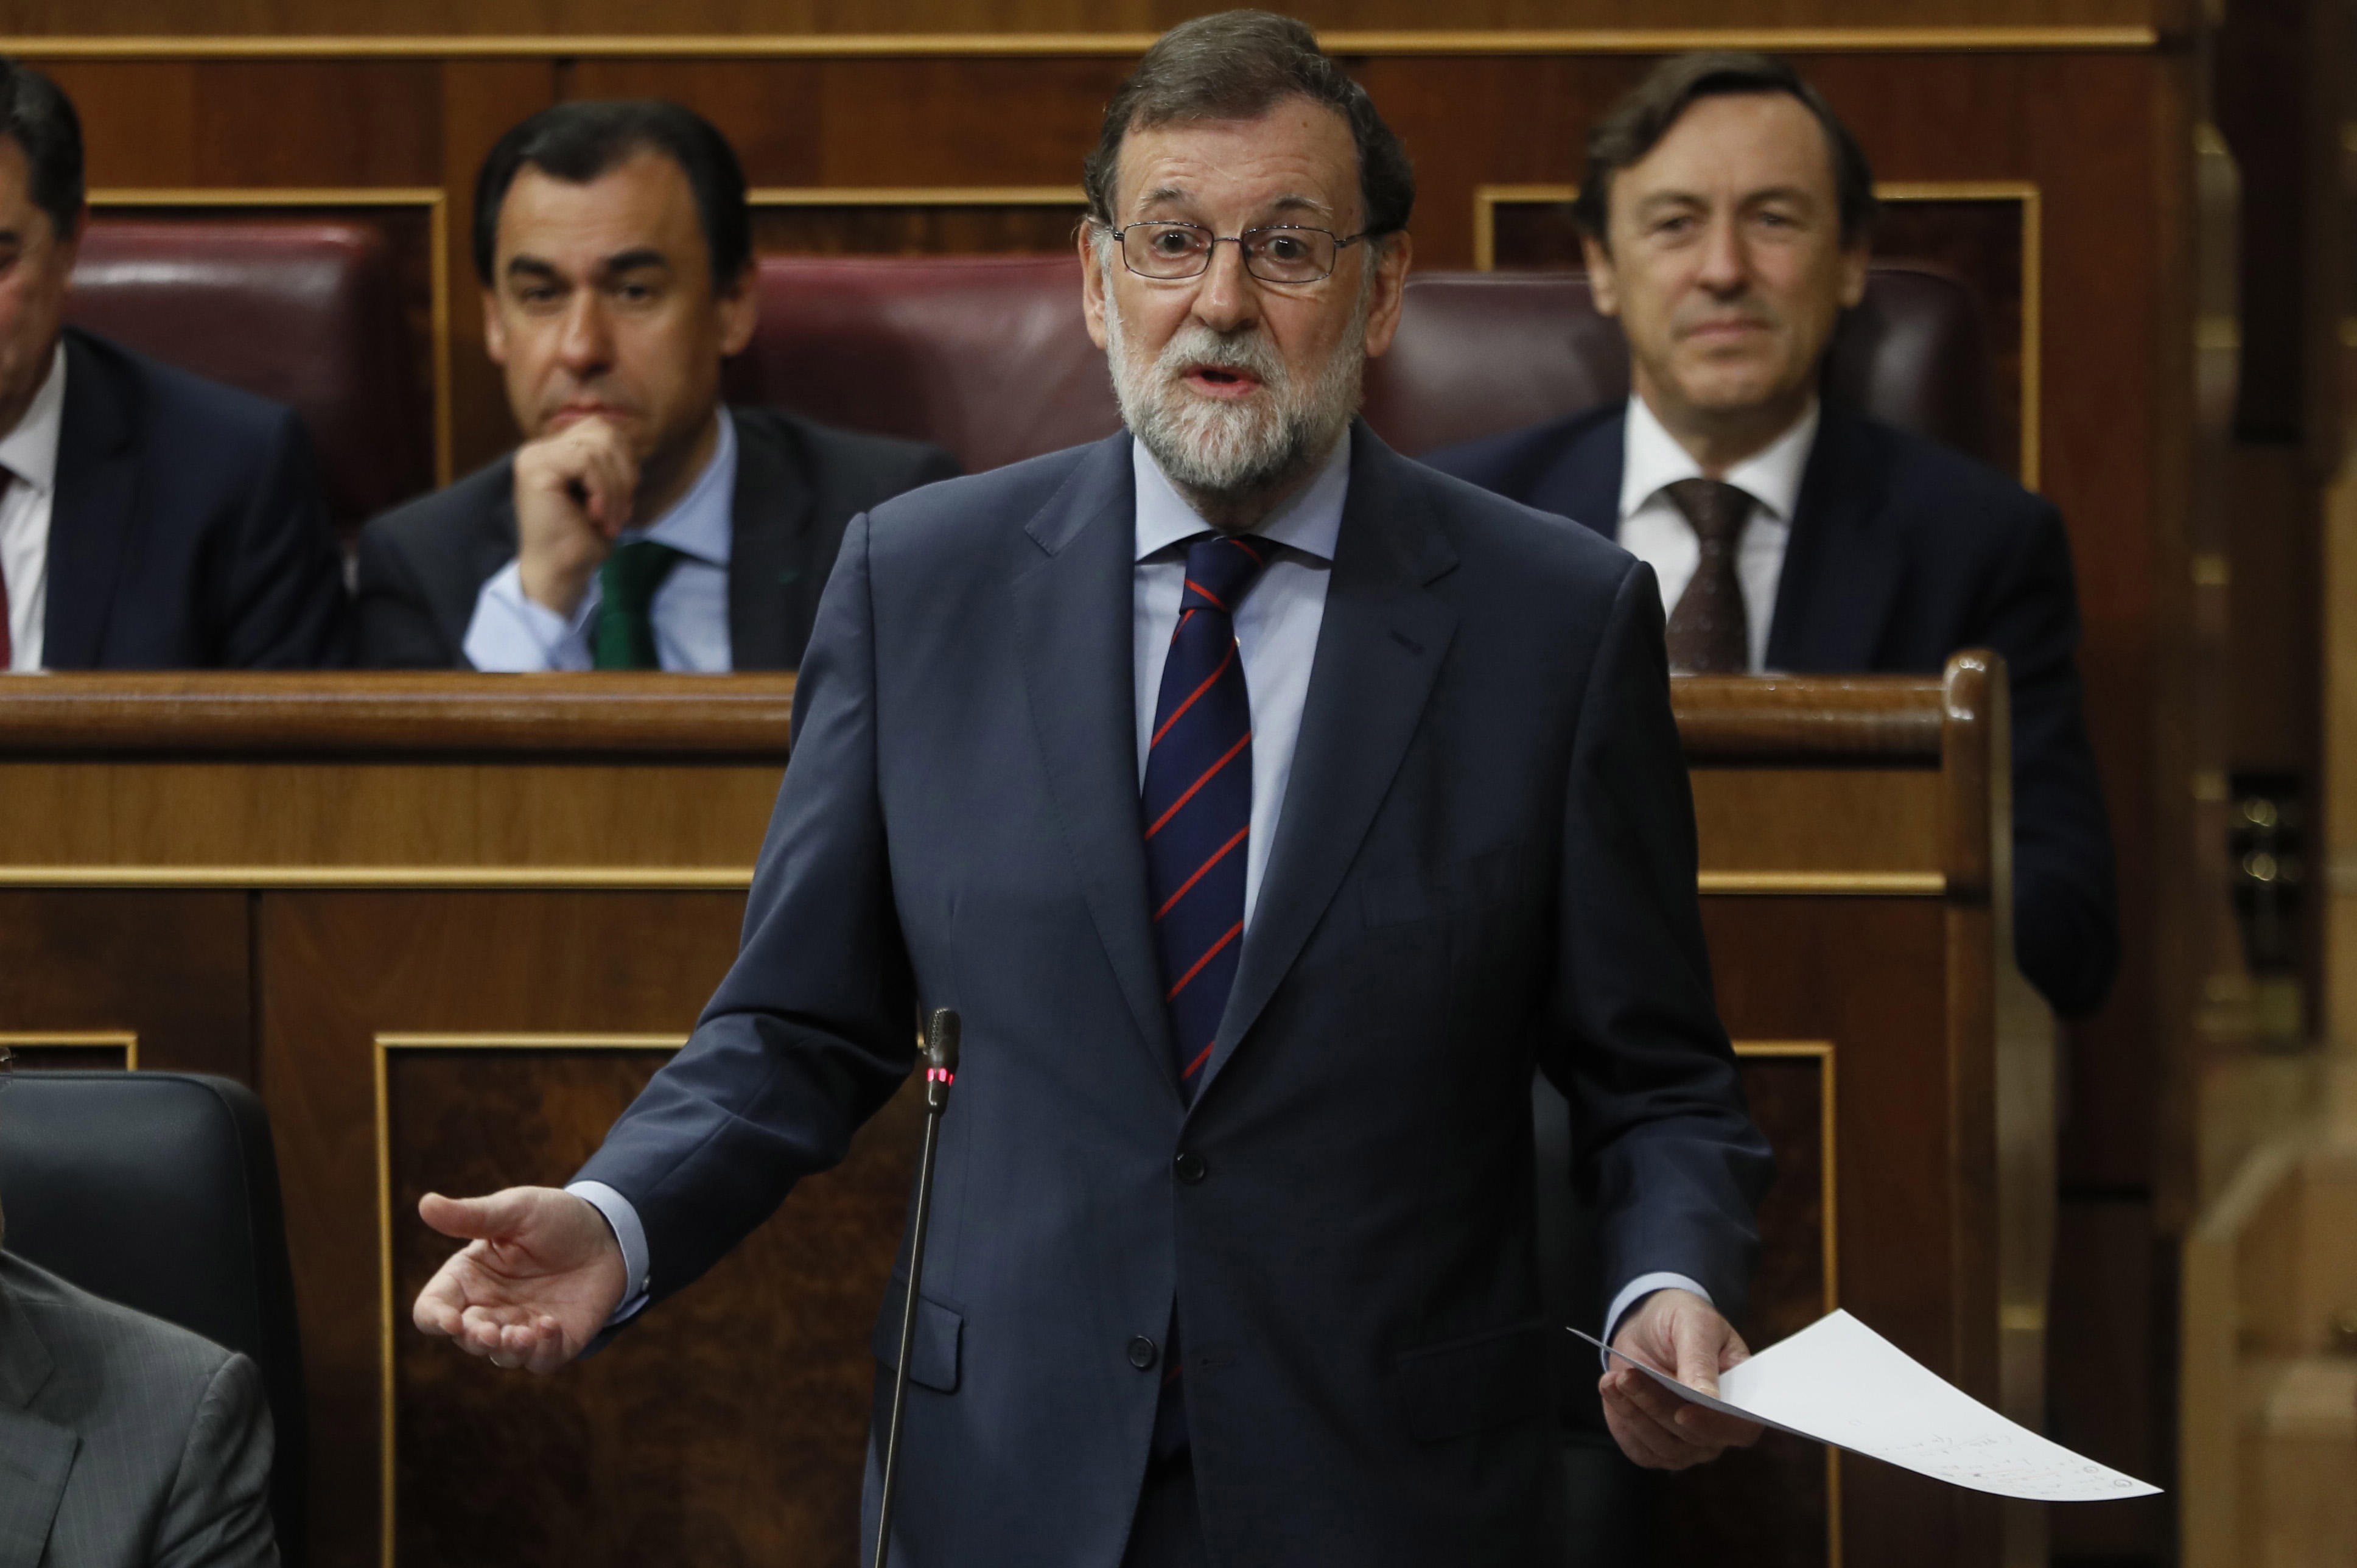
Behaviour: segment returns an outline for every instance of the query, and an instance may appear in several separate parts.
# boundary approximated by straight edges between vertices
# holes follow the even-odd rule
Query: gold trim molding
[[[1883,202],[2012,201],[2021,204],[2021,257],[2020,413],[2018,478],[2025,489],[2037,489],[2041,473],[2042,345],[2042,199],[2040,186],[2030,181],[1976,180],[1973,181],[1900,181],[1878,183],[1875,195]],[[1568,202],[1576,199],[1578,187],[1568,184],[1482,184],[1475,188],[1473,223],[1474,265],[1480,272],[1495,271],[1495,228],[1498,207]]]
[[[451,293],[447,200],[444,190],[435,188],[93,188],[86,196],[91,208],[257,209],[262,209],[361,208],[425,209],[428,220],[433,446],[436,487],[447,487],[453,480],[455,442],[451,358]]]
[[[1127,56],[1141,55],[1159,35],[1127,31],[1046,33],[878,33],[729,35],[121,36],[21,36],[0,39],[0,52],[27,60],[612,58],[802,59]],[[1785,53],[2114,53],[2155,51],[2162,41],[2158,28],[2126,26],[1903,27],[1610,29],[1336,29],[1319,35],[1327,50],[1343,56],[1587,54],[1650,55],[1701,48],[1751,49]]]
[[[1941,872],[1704,871],[1698,875],[1698,891],[1704,896],[1810,896],[1942,897],[1949,891],[1948,877]]]
[[[0,1047],[38,1050],[46,1047],[117,1047],[124,1052],[125,1071],[135,1071],[138,1068],[138,1035],[129,1031],[105,1031],[53,1030],[0,1032]],[[37,1064],[28,1061],[22,1065],[38,1068]]]
[[[397,1324],[392,1230],[392,1150],[390,1139],[389,1058],[393,1050],[540,1049],[561,1050],[678,1050],[687,1038],[679,1034],[450,1033],[380,1032],[372,1036],[373,1130],[377,1178],[381,1316],[380,1359],[380,1431],[381,1564],[391,1568],[396,1560],[395,1356]]]

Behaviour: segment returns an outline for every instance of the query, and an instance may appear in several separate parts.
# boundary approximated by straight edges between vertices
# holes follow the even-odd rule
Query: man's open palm
[[[518,1186],[479,1198],[455,1199],[429,1193],[420,1200],[419,1214],[430,1227],[469,1244],[450,1258],[419,1294],[413,1318],[421,1332],[451,1338],[471,1354],[487,1358],[499,1366],[550,1373],[581,1352],[624,1299],[627,1282],[622,1252],[602,1216],[587,1200],[554,1188]]]

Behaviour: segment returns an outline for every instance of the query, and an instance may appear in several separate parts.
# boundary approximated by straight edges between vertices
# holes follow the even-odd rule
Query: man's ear
[[[1867,285],[1871,251],[1870,243],[1862,238],[1845,248],[1840,260],[1841,274],[1840,303],[1846,308],[1854,307],[1861,302]]]
[[[715,298],[719,328],[719,345],[723,359],[741,353],[748,344],[758,324],[759,308],[758,263],[748,259],[735,279]]]
[[[1364,351],[1371,358],[1381,357],[1390,348],[1403,312],[1405,285],[1412,264],[1412,240],[1404,230],[1365,243],[1379,246],[1374,252]]]
[[[1609,250],[1604,242],[1589,235],[1582,234],[1580,243],[1594,305],[1598,314],[1609,317],[1618,315],[1617,277]]]
[[[1084,219],[1077,231],[1076,242],[1082,270],[1084,322],[1092,343],[1102,351],[1109,346],[1104,319],[1106,306],[1103,273],[1100,259],[1098,236],[1101,231],[1092,219]]]
[[[494,287],[486,285],[480,291],[483,317],[484,338],[488,357],[494,364],[504,366],[507,356],[507,343],[498,294]]]

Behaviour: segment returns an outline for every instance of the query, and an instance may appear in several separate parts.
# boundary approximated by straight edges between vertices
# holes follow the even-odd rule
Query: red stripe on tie
[[[1227,541],[1244,552],[1257,564],[1264,564],[1264,558],[1257,550],[1242,539],[1231,536]]]
[[[1229,853],[1249,836],[1249,823],[1240,830],[1177,889],[1155,913],[1153,919],[1157,922],[1216,865]]]
[[[1207,1045],[1203,1049],[1182,1072],[1182,1081],[1189,1079],[1203,1067],[1215,1047],[1216,1041],[1211,1045]]]
[[[1228,613],[1228,607],[1208,590],[1191,578],[1185,578],[1185,586],[1193,591],[1223,613]]]
[[[1154,734],[1149,744],[1149,748],[1159,742],[1171,727],[1224,673],[1236,658],[1238,650],[1235,642],[1232,639],[1229,650],[1218,668],[1176,708]]]
[[[1253,734],[1248,730],[1243,738],[1209,768],[1146,830],[1145,837],[1151,839],[1219,771],[1250,744]]]
[[[1225,933],[1166,993],[1166,1002],[1172,1000],[1200,972],[1202,969],[1228,945],[1239,936],[1243,929],[1243,922],[1239,921]],[[1201,1059],[1199,1056],[1196,1065],[1200,1067]],[[1211,1049],[1207,1046],[1205,1055]]]

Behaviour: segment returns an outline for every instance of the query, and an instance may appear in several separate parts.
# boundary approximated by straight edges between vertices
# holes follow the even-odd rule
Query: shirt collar
[[[55,349],[48,371],[16,427],[0,439],[0,467],[38,493],[48,493],[54,486],[62,425],[62,413],[67,370],[62,341]]]
[[[718,433],[714,452],[694,484],[670,509],[642,529],[624,530],[624,540],[649,539],[711,565],[726,568],[729,564],[733,533],[733,504],[737,460],[737,443],[733,422],[724,408],[718,413]]]
[[[1641,395],[1632,392],[1629,401],[1619,517],[1625,521],[1671,483],[1702,475],[1700,465],[1664,427]],[[1724,481],[1748,493],[1772,519],[1788,524],[1793,516],[1808,458],[1820,421],[1820,403],[1813,397],[1801,417],[1784,433],[1760,452],[1738,464],[1724,476]]]
[[[1254,531],[1259,536],[1329,564],[1335,553],[1348,489],[1351,436],[1346,430],[1318,473]],[[1200,534],[1210,526],[1178,492],[1141,442],[1132,439],[1135,499],[1135,559],[1141,561]]]

